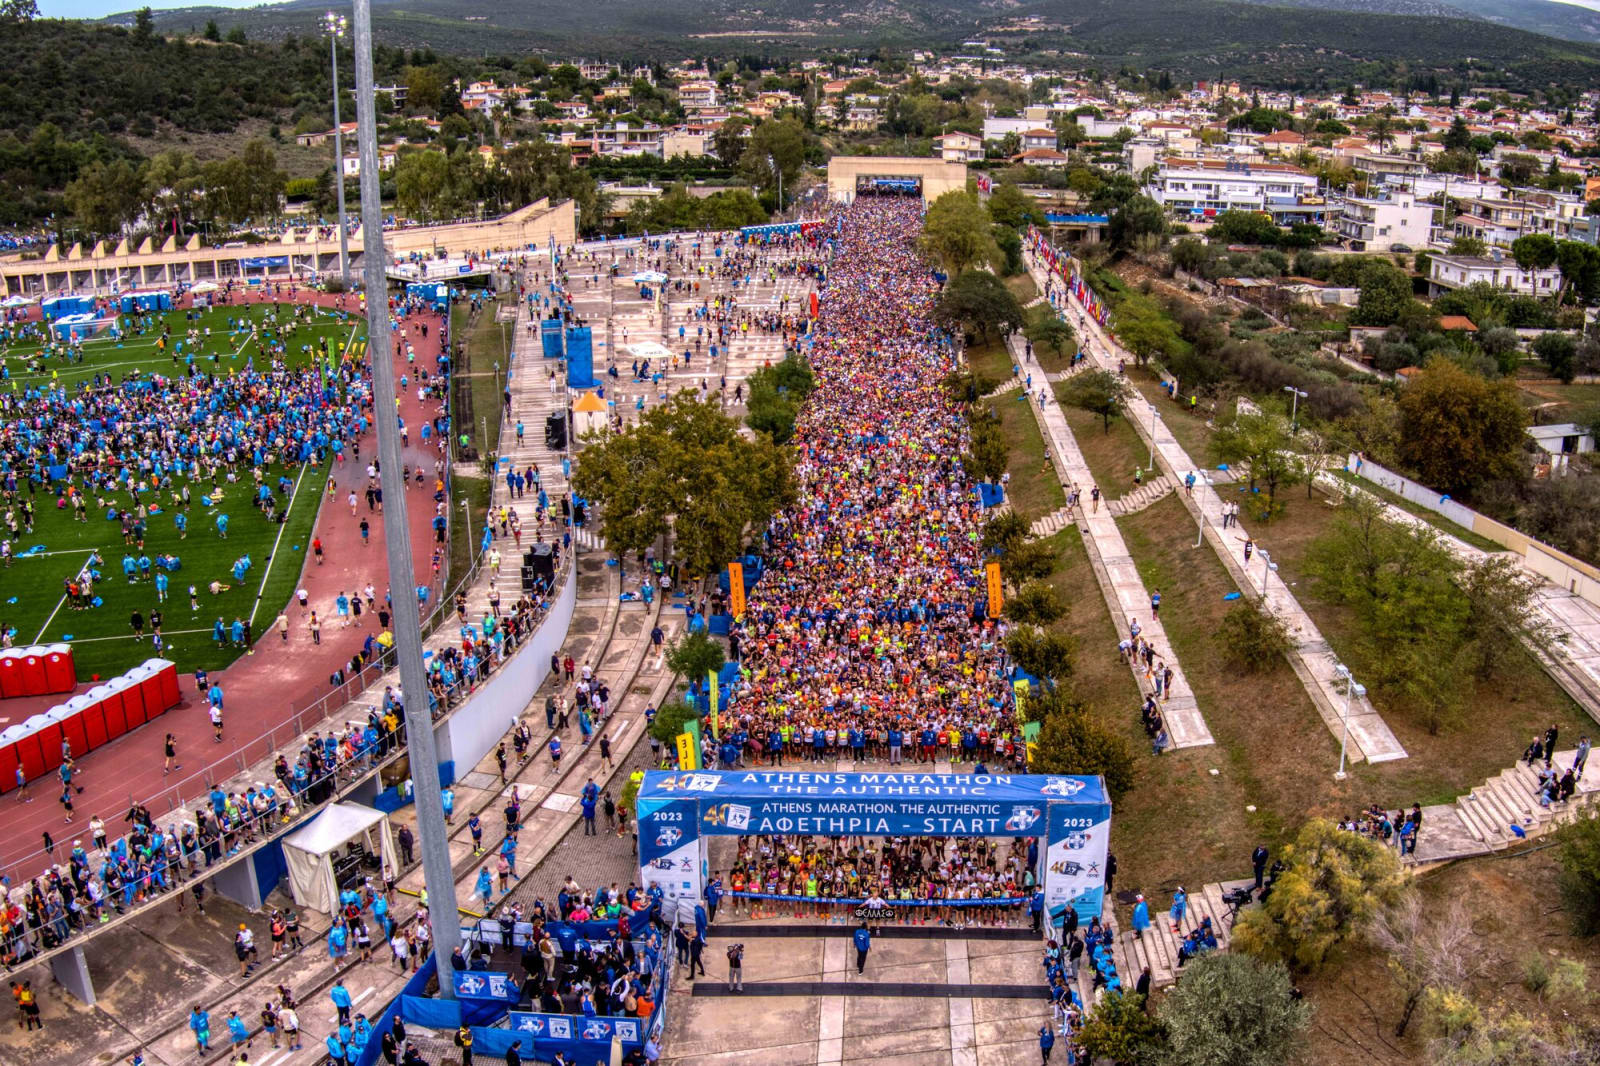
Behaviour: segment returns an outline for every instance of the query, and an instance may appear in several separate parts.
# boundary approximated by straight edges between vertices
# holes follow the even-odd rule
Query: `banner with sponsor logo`
[[[454,975],[456,996],[461,999],[482,1000],[514,1004],[519,1001],[520,995],[519,987],[509,974],[471,970],[457,970]]]
[[[996,561],[991,561],[986,566],[987,600],[987,611],[988,617],[993,618],[1000,616],[1003,604],[1003,584],[1000,564]]]
[[[742,620],[746,610],[746,595],[744,583],[743,564],[738,561],[733,561],[728,564],[730,601],[729,605],[732,616],[737,620]]]
[[[514,1012],[508,1013],[510,1031],[530,1034],[533,1041],[570,1040],[597,1042],[609,1042],[614,1035],[620,1037],[625,1047],[630,1049],[643,1045],[645,1019],[623,1017],[586,1017],[573,1015]]]
[[[699,805],[694,798],[645,798],[641,796],[637,806],[637,822],[641,870],[641,885],[647,889],[659,885],[666,900],[685,898],[698,901],[702,893],[701,842],[699,828]]]
[[[1067,907],[1073,906],[1082,922],[1100,914],[1103,903],[1106,865],[1110,833],[1110,804],[1106,802],[1099,804],[1052,804],[1049,814],[1044,878],[1045,903],[1052,923],[1059,922]]]

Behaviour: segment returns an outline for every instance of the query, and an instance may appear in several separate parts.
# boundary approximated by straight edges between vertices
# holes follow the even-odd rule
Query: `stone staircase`
[[[1055,511],[1035,520],[1030,527],[1030,534],[1035,537],[1048,537],[1076,523],[1072,508],[1064,506]]]
[[[1578,780],[1576,793],[1570,800],[1543,808],[1537,799],[1538,772],[1520,759],[1515,765],[1456,799],[1454,809],[1471,835],[1491,850],[1503,849],[1524,838],[1541,835],[1571,820],[1579,809],[1594,802],[1600,791],[1600,780],[1586,775]],[[1553,764],[1559,773],[1572,766],[1576,749],[1556,752]],[[1425,814],[1422,842],[1426,843],[1430,827]],[[1420,858],[1426,860],[1426,849],[1419,846]],[[1513,831],[1515,825],[1522,834]]]
[[[1139,512],[1169,495],[1176,488],[1176,484],[1169,476],[1163,475],[1153,481],[1147,482],[1134,490],[1114,500],[1107,501],[1107,509],[1112,516],[1121,517]]]
[[[1230,909],[1223,901],[1223,893],[1236,887],[1252,885],[1251,880],[1207,884],[1189,894],[1185,916],[1177,932],[1173,931],[1169,914],[1171,902],[1170,893],[1158,898],[1146,896],[1151,912],[1151,925],[1142,938],[1136,938],[1131,929],[1123,929],[1109,913],[1107,919],[1113,930],[1118,972],[1126,990],[1132,991],[1143,967],[1150,966],[1153,988],[1169,985],[1177,981],[1180,942],[1189,932],[1199,928],[1205,918],[1210,917],[1219,950],[1227,950],[1231,937]],[[1086,964],[1080,970],[1080,993],[1086,1003],[1091,1002],[1093,970]]]
[[[1004,382],[985,394],[982,399],[991,399],[1010,394],[1017,391],[1023,385],[1023,378],[1013,375]]]

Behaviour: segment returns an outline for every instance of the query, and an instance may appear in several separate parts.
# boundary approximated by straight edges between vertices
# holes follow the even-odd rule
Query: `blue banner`
[[[454,975],[456,996],[461,999],[484,1000],[515,1004],[520,1000],[520,993],[517,985],[508,974],[484,971],[467,971],[457,970]]]
[[[790,834],[897,836],[905,835],[1044,836],[1046,806],[1050,801],[1105,805],[1104,790],[1098,778],[1050,775],[978,775],[909,773],[715,772],[648,772],[640,792],[641,813],[649,799],[690,795],[697,797],[699,835]],[[646,827],[641,819],[641,843]]]
[[[644,1023],[642,1019],[627,1017],[588,1017],[573,1015],[518,1012],[509,1012],[508,1017],[510,1031],[528,1033],[535,1041],[558,1040],[573,1040],[608,1043],[614,1034],[619,1036],[626,1049],[643,1045]]]
[[[701,870],[698,826],[699,804],[692,798],[663,798],[643,799],[642,792],[637,805],[637,822],[642,883],[645,888],[659,887],[667,900],[682,898],[697,900],[701,897]],[[646,773],[646,786],[653,775]]]

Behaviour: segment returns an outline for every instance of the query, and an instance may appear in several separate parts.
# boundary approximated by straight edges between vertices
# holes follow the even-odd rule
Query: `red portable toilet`
[[[0,793],[16,787],[16,771],[20,765],[15,746],[0,741]]]
[[[23,768],[26,778],[30,781],[45,774],[43,761],[39,754],[37,740],[24,725],[18,724],[0,731],[0,747],[9,749],[19,765]]]
[[[128,730],[132,730],[143,724],[147,719],[148,714],[140,683],[126,675],[121,675],[107,680],[106,687],[114,691],[122,701]]]
[[[115,693],[106,685],[99,685],[82,694],[97,705],[104,717],[107,741],[113,741],[126,733],[128,729],[124,709],[124,702],[119,693]]]
[[[160,705],[163,710],[178,706],[181,700],[178,670],[175,663],[159,658],[153,658],[146,661],[143,666],[153,668],[160,680]]]
[[[165,705],[162,691],[163,687],[159,669],[147,662],[131,669],[124,675],[138,690],[143,703],[147,720],[163,713],[169,708]]]
[[[48,694],[44,663],[46,653],[44,646],[31,646],[22,650],[22,659],[23,695],[28,696]]]
[[[46,646],[45,661],[45,676],[49,692],[54,693],[70,692],[77,683],[72,647],[64,642]]]
[[[58,724],[67,743],[71,745],[72,754],[75,759],[80,758],[90,749],[84,724],[79,710],[63,704],[46,711],[45,717]]]
[[[93,750],[106,744],[111,738],[107,728],[104,707],[86,694],[79,694],[70,698],[65,705],[75,710],[84,728],[88,750]]]
[[[31,733],[37,741],[43,769],[46,773],[53,771],[62,764],[62,747],[63,733],[60,724],[42,714],[32,716],[23,723],[23,727]]]
[[[0,698],[12,698],[24,695],[22,668],[23,651],[13,648],[0,651]]]

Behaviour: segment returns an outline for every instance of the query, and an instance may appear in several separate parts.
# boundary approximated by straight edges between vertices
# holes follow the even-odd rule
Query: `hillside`
[[[1518,29],[1571,41],[1600,42],[1600,12],[1552,0],[1245,0],[1251,3],[1371,14],[1431,16],[1449,18],[1471,17]]]
[[[1585,9],[1538,0],[1461,0],[1454,6],[1483,5],[1486,17],[1443,18],[1444,0],[1305,0],[1353,8],[1339,11],[1316,6],[1261,6],[1236,0],[985,0],[975,3],[946,0],[700,0],[696,3],[616,0],[601,6],[540,1],[491,8],[469,0],[375,0],[375,32],[382,43],[459,54],[526,51],[632,60],[715,54],[815,54],[843,48],[951,46],[976,33],[1004,45],[1011,55],[1061,53],[1078,66],[1116,64],[1159,67],[1181,76],[1241,76],[1267,84],[1311,86],[1433,72],[1442,81],[1484,80],[1516,86],[1592,84],[1600,70],[1600,47],[1556,40],[1489,21],[1488,7],[1521,4],[1586,24],[1600,17]],[[325,5],[318,0],[295,1],[240,11],[198,8],[156,13],[158,27],[174,31],[197,30],[213,17],[225,30],[238,24],[251,39],[275,40],[311,32]],[[990,29],[1030,14],[1059,29],[1006,36]],[[1375,13],[1395,3],[1416,14],[1390,15]]]

